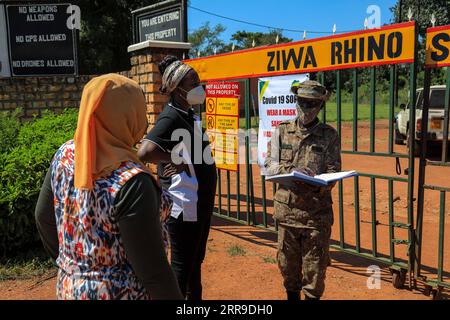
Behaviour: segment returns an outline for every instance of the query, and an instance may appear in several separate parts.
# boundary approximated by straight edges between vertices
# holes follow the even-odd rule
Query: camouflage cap
[[[299,97],[309,99],[317,99],[325,101],[329,98],[329,93],[323,85],[316,81],[308,80],[301,83],[294,81],[291,86],[291,92]]]

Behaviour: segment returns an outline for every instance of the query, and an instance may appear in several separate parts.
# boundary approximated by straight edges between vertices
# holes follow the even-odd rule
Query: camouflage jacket
[[[308,129],[300,129],[296,120],[288,122],[282,122],[275,131],[269,144],[267,157],[265,161],[265,165],[268,175],[288,173],[307,167],[317,174],[337,172],[341,170],[341,161],[339,140],[337,131],[329,125],[320,123]],[[323,223],[332,223],[332,201],[331,190],[335,184],[325,187],[314,187],[309,185],[305,188],[299,187],[291,187],[280,185],[275,194],[275,219],[282,224],[300,227],[316,227],[320,220],[327,219]],[[321,217],[322,212],[331,213],[331,217]]]

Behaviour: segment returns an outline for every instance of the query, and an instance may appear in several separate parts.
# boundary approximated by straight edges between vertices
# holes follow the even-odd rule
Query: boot
[[[300,292],[296,291],[286,291],[287,295],[287,300],[290,301],[300,301]]]

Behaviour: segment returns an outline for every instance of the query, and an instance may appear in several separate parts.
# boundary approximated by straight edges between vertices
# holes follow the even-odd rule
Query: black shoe
[[[195,301],[201,301],[202,299],[202,293],[201,291],[199,292],[194,293],[188,292],[186,294],[186,300]]]
[[[300,292],[288,291],[286,291],[287,295],[287,300],[290,301],[300,301]]]
[[[308,297],[306,294],[305,296],[305,300],[320,300],[320,298],[314,298],[316,297],[312,298],[314,297]]]

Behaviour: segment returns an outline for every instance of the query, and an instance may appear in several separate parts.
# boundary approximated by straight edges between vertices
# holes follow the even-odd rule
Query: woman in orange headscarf
[[[132,148],[145,134],[147,127],[145,96],[136,82],[116,74],[107,74],[93,79],[84,87],[75,137],[61,146],[55,155],[45,179],[36,208],[37,226],[44,244],[58,265],[57,299],[178,299],[182,298],[173,272],[168,263],[163,244],[159,219],[160,190],[144,165],[140,162]]]

